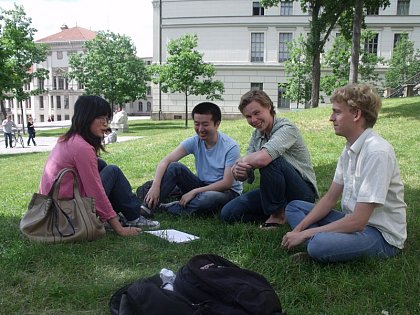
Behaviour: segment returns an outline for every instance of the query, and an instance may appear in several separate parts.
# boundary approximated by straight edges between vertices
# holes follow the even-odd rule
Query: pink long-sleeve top
[[[79,188],[81,196],[93,197],[95,200],[97,214],[102,221],[106,221],[112,218],[116,217],[116,213],[113,209],[103,187],[98,169],[98,160],[94,148],[79,135],[75,135],[67,141],[62,141],[58,140],[55,146],[48,157],[39,187],[39,192],[45,195],[49,193],[56,177],[62,168],[72,168],[76,171],[79,181]],[[66,174],[61,183],[59,195],[60,198],[68,198],[73,196],[73,182],[71,174]]]

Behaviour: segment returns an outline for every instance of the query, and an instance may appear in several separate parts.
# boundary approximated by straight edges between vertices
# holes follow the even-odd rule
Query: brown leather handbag
[[[105,229],[103,224],[96,215],[95,198],[80,196],[78,181],[75,170],[69,168],[65,168],[59,172],[48,195],[43,195],[35,192],[28,206],[28,210],[20,222],[20,230],[26,237],[33,241],[49,243],[70,242],[85,240],[92,241],[97,239],[105,235]],[[71,173],[73,176],[73,199],[58,199],[59,194],[60,182],[66,173]]]

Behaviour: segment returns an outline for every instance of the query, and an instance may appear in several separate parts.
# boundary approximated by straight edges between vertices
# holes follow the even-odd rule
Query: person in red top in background
[[[81,195],[95,198],[97,215],[103,222],[107,222],[118,235],[125,236],[139,235],[141,228],[159,228],[159,222],[146,219],[141,214],[141,202],[132,192],[130,184],[120,169],[114,165],[108,165],[102,160],[98,158],[100,151],[105,151],[102,142],[104,132],[108,127],[108,122],[111,116],[111,108],[108,102],[97,96],[80,96],[75,104],[71,127],[64,135],[60,137],[47,160],[40,184],[39,190],[41,194],[48,194],[58,173],[64,168],[71,168],[76,171],[79,182]],[[71,197],[73,193],[73,177],[69,174],[63,178],[60,189],[60,198]],[[122,224],[116,212],[120,212],[123,216]]]

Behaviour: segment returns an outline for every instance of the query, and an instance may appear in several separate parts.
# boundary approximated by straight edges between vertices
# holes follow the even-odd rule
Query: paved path
[[[25,146],[23,149],[20,144],[17,144],[15,148],[5,148],[4,138],[1,134],[2,139],[0,141],[0,154],[20,154],[38,152],[42,152],[51,151],[55,144],[58,138],[56,137],[36,137],[35,140],[38,146],[27,146],[27,136],[23,138],[25,142]],[[142,136],[118,136],[117,142],[121,142],[136,139],[142,138]]]
[[[38,146],[33,146],[31,142],[31,146],[27,146],[28,135],[23,135],[25,148],[22,148],[20,144],[17,144],[15,148],[5,148],[4,137],[3,132],[0,135],[0,154],[18,154],[38,152],[46,152],[51,151],[55,144],[58,138],[56,137],[36,137],[35,140]],[[71,121],[58,121],[56,122],[52,122],[36,123],[36,128],[45,130],[50,129],[61,128],[70,126]],[[142,138],[142,136],[117,136],[117,142],[121,142],[135,139]],[[128,120],[149,120],[151,116],[128,116]]]

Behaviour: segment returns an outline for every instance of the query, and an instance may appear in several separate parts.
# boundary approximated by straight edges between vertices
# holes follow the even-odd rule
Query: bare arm
[[[120,223],[117,216],[113,218],[109,219],[108,222],[116,233],[121,236],[134,236],[139,234],[141,230],[140,228],[132,227],[123,227]]]
[[[231,167],[225,167],[223,179],[221,180],[205,186],[194,189],[183,195],[179,202],[181,206],[185,207],[188,202],[192,199],[199,193],[207,191],[223,191],[227,190],[231,188],[234,180],[233,175],[231,169]]]
[[[335,183],[334,182],[326,196],[324,196],[316,206],[295,229],[284,236],[282,242],[282,246],[289,249],[302,243],[317,233],[322,232],[329,232],[352,233],[360,231],[364,229],[371,215],[377,204],[373,203],[357,203],[353,213],[347,215],[343,218],[329,224],[318,227],[307,229],[305,228],[313,223],[321,219],[330,212],[335,203],[331,204],[338,191],[342,191],[342,186]],[[325,206],[330,206],[327,208],[322,208]],[[341,190],[336,189],[341,187]]]

